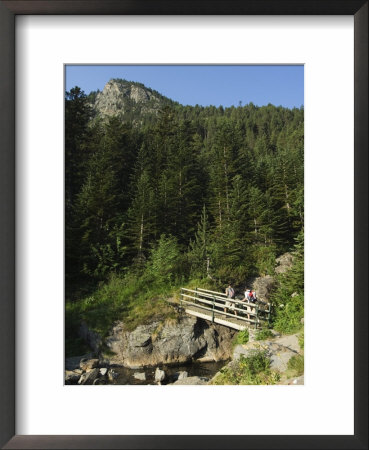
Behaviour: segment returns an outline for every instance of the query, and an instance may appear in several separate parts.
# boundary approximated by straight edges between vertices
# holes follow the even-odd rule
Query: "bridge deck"
[[[200,288],[193,289],[181,288],[180,303],[187,314],[201,318],[231,328],[238,330],[243,330],[252,326],[256,328],[260,328],[266,323],[270,322],[271,307],[270,304],[265,305],[251,303],[242,299],[233,299],[229,298],[223,293],[216,292]],[[238,312],[238,317],[233,313]],[[223,312],[225,308],[228,312]]]
[[[237,319],[237,317],[230,317],[221,312],[216,311],[214,314],[214,322],[237,330],[243,330],[249,327],[252,324],[249,324],[243,320]],[[192,315],[212,322],[212,313],[204,310],[195,306],[186,306],[185,311],[187,314]]]

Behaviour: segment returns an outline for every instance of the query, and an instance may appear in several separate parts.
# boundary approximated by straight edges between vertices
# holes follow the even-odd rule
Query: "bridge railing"
[[[246,324],[253,325],[257,328],[263,324],[270,323],[271,315],[271,304],[266,304],[253,303],[237,299],[229,299],[226,294],[200,288],[191,289],[185,288],[181,288],[180,302],[181,306],[197,308],[209,314],[212,322],[214,322],[217,314],[225,315],[228,318],[235,318],[242,321]],[[232,306],[225,306],[230,304]]]

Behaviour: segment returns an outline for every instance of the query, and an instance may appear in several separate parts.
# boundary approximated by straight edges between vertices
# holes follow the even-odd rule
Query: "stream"
[[[185,371],[188,373],[188,377],[194,376],[205,377],[210,379],[229,361],[220,361],[216,362],[193,362],[176,366],[170,366],[160,365],[159,368],[165,371],[168,380],[161,384],[173,383],[176,378],[176,374],[181,371]],[[119,385],[156,385],[154,377],[156,367],[143,368],[141,369],[132,369],[121,367],[114,367],[113,369],[117,376],[110,384]],[[142,373],[144,372],[146,376],[146,381],[139,380],[134,377],[134,373]]]

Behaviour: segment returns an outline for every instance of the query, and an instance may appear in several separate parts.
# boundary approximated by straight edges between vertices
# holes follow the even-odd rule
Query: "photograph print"
[[[65,379],[66,385],[304,385],[304,65],[65,65],[65,74]]]

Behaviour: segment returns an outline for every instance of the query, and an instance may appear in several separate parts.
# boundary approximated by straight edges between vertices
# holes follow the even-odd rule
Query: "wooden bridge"
[[[194,290],[185,288],[181,288],[180,299],[180,303],[187,314],[194,316],[238,330],[243,330],[250,327],[261,328],[264,326],[269,325],[271,316],[271,305],[258,302],[252,303],[238,299],[230,299],[223,293],[197,288]],[[223,311],[226,307],[227,312]],[[232,306],[226,306],[226,303]]]

